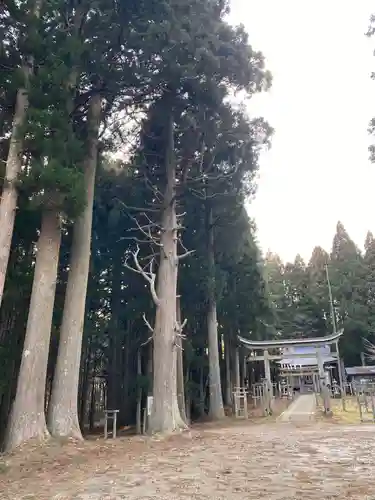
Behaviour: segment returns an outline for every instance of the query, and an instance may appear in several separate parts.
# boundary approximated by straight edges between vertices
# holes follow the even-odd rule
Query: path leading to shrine
[[[278,420],[282,422],[306,422],[311,421],[314,417],[316,410],[316,399],[314,394],[303,394],[298,396],[284,412],[280,416]]]
[[[374,444],[375,426],[342,426],[326,423],[311,422],[307,424],[283,423],[254,424],[238,422],[230,425],[205,426],[184,434],[161,440],[136,438],[107,441],[87,442],[79,447],[71,445],[45,451],[40,457],[34,453],[29,457],[25,455],[21,464],[12,459],[9,464],[10,469],[0,474],[1,499],[56,500],[189,500],[248,500],[326,500],[331,499],[362,500],[374,498],[374,483],[375,461]]]

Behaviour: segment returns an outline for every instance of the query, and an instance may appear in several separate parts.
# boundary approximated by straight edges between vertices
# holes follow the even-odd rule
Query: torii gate
[[[343,407],[345,407],[345,403],[344,398],[345,394],[343,382],[341,361],[339,351],[339,340],[343,333],[343,329],[328,336],[317,338],[270,340],[261,341],[251,340],[238,336],[240,344],[254,353],[254,351],[263,351],[262,355],[257,354],[249,356],[249,359],[253,361],[263,361],[268,394],[266,401],[268,413],[272,413],[272,384],[270,366],[270,360],[280,360],[290,358],[302,358],[311,357],[313,354],[300,353],[270,354],[269,349],[280,349],[288,347],[296,347],[307,346],[315,348],[315,354],[319,377],[319,388],[324,404],[325,413],[330,411],[330,394],[327,385],[324,369],[324,362],[321,351],[321,347],[335,345],[335,352],[330,352],[330,356],[336,360],[338,365],[339,382]]]

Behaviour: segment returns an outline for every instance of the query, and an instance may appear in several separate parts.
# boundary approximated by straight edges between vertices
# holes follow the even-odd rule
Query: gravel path
[[[283,422],[307,422],[313,419],[316,409],[316,398],[314,394],[303,394],[298,396],[296,400],[280,415],[279,420]]]
[[[374,476],[375,472],[374,426],[343,426],[326,423],[273,423],[255,424],[238,422],[219,426],[205,425],[193,431],[166,439],[121,438],[114,441],[87,442],[79,447],[73,445],[60,449],[52,448],[45,452],[38,463],[33,452],[33,463],[27,457],[20,469],[14,461],[8,475],[0,476],[0,498],[15,500],[186,500],[225,500],[326,500],[330,499],[363,500],[375,500]]]
[[[314,500],[344,498],[348,500],[369,500],[374,498],[374,483],[371,478],[375,474],[374,428],[347,428],[314,426],[306,428],[298,428],[293,425],[279,423],[274,425],[238,427],[209,431],[187,438],[181,438],[179,445],[167,450],[160,449],[144,455],[130,466],[122,467],[120,456],[118,465],[109,469],[105,474],[94,474],[86,479],[76,492],[52,496],[56,500],[118,500],[122,499],[133,500],[176,500],[180,499],[219,500],[223,499]]]

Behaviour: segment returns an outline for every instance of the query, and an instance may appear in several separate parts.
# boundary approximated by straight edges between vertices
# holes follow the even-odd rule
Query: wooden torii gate
[[[315,354],[318,377],[319,389],[324,405],[324,410],[327,414],[330,410],[330,392],[328,388],[324,368],[324,360],[322,356],[321,347],[335,345],[335,351],[330,353],[330,357],[334,358],[337,362],[338,367],[339,383],[343,407],[345,410],[345,393],[343,379],[342,368],[339,351],[339,340],[343,333],[343,329],[337,332],[328,336],[317,338],[292,339],[259,341],[251,340],[238,336],[239,343],[245,348],[251,351],[251,355],[247,359],[251,361],[264,361],[264,367],[266,387],[265,408],[266,413],[272,414],[272,385],[270,365],[270,361],[289,359],[312,357],[314,353],[281,353],[280,350],[286,348],[302,347],[302,346],[315,348]],[[270,354],[269,350],[277,350],[278,354]],[[260,350],[263,354],[255,354]]]

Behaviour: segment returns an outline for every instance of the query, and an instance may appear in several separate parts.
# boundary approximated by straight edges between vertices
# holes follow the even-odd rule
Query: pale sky
[[[375,166],[368,161],[368,147],[370,139],[367,133],[368,122],[375,113],[375,81],[370,80],[370,73],[375,70],[375,58],[373,54],[375,39],[365,37],[370,15],[375,12],[375,2],[368,0],[232,0],[232,21],[244,23],[254,48],[263,52],[273,76],[273,86],[270,92],[255,98],[249,108],[252,114],[264,116],[276,130],[271,150],[262,156],[258,191],[256,199],[249,207],[249,214],[255,218],[258,228],[258,237],[263,250],[271,249],[287,260],[293,259],[297,252],[308,259],[314,246],[319,244],[329,251],[337,222],[341,220],[356,243],[362,248],[367,229],[375,231]]]

